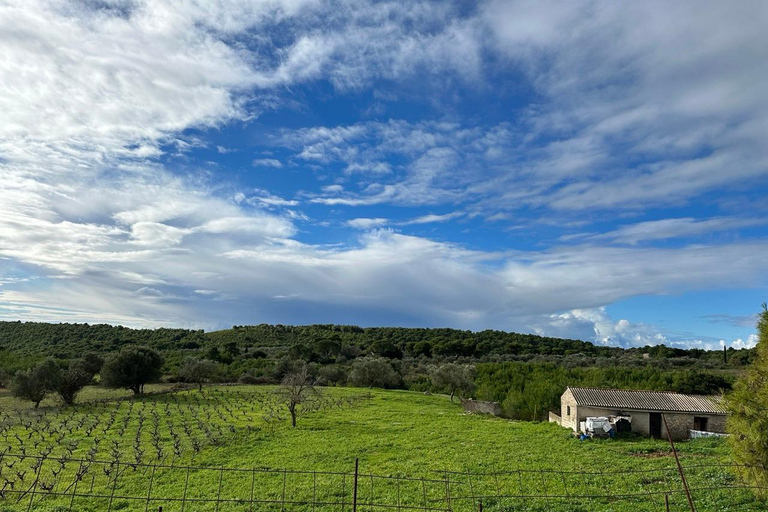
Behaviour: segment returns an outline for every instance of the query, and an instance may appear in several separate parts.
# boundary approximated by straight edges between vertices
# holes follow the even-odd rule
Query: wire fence
[[[195,466],[33,456],[7,453],[0,456],[0,512],[46,510],[61,512],[116,511],[208,512],[245,511],[283,512],[290,511],[320,512],[397,511],[453,512],[526,511],[592,511],[697,510],[768,510],[754,498],[754,490],[765,491],[743,483],[748,473],[766,469],[733,464],[693,465],[636,470],[584,471],[525,469],[494,472],[427,472],[421,477],[373,474],[361,471],[357,462],[346,472]]]

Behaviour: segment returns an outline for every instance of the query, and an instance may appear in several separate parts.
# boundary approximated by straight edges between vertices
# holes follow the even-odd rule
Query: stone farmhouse
[[[672,439],[684,439],[689,437],[691,431],[707,433],[724,433],[727,414],[719,397],[694,395],[666,392],[568,387],[561,397],[561,416],[552,415],[552,421],[557,421],[564,427],[570,428],[577,432],[584,431],[587,418],[602,417],[607,418],[617,426],[617,432],[630,431],[653,437],[667,439],[667,430],[661,415],[664,414]]]

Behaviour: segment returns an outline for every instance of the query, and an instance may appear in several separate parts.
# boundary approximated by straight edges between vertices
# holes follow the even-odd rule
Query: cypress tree
[[[746,466],[745,470],[740,472],[748,485],[755,486],[756,492],[761,499],[768,498],[766,490],[768,486],[768,307],[763,302],[763,311],[760,315],[757,326],[758,334],[757,352],[755,360],[742,378],[737,381],[726,402],[730,416],[728,422],[728,431],[731,435],[729,439],[735,461]]]

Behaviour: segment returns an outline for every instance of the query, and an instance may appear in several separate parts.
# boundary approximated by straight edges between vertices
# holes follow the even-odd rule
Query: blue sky
[[[334,323],[514,330],[627,346],[661,343],[709,348],[754,346],[755,315],[768,297],[768,145],[768,43],[763,36],[768,5],[759,0],[727,5],[722,2],[535,1],[429,2],[177,0],[11,1],[0,7],[0,177],[0,319],[216,328],[255,323]]]

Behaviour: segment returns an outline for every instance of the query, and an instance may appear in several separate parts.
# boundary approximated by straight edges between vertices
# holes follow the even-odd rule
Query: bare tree
[[[319,391],[315,388],[316,384],[316,380],[313,376],[307,364],[302,361],[292,365],[291,370],[285,374],[277,393],[281,404],[285,406],[290,412],[292,427],[296,427],[296,422],[299,411],[306,403],[319,399]]]

